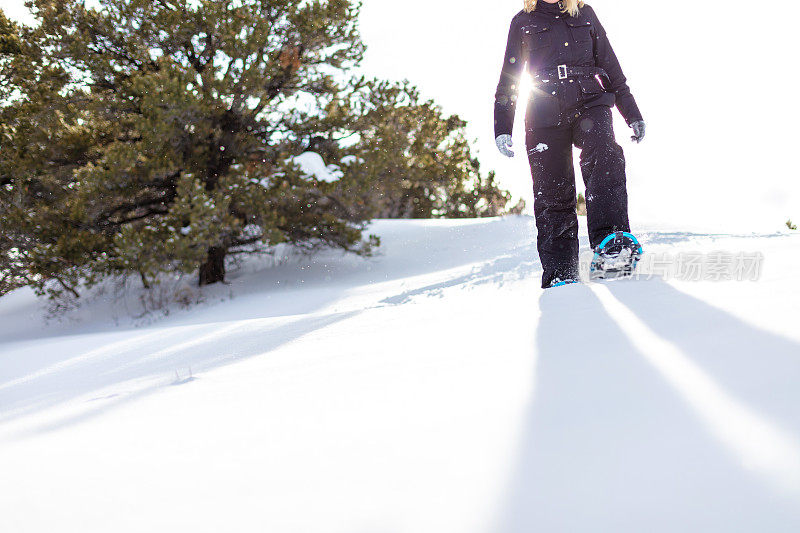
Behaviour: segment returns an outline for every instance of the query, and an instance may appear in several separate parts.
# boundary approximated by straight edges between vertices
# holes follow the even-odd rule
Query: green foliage
[[[794,224],[791,219],[788,219],[786,222],[786,226],[791,230],[798,230],[797,225]]]
[[[22,252],[18,249],[13,247],[11,242],[0,234],[0,297],[10,291],[25,285],[27,283],[25,266],[26,262]]]
[[[356,25],[358,7],[346,0],[300,2],[283,0],[203,1],[102,0],[94,9],[77,0],[36,0],[31,4],[39,26],[21,29],[19,53],[0,63],[2,76],[10,81],[1,94],[0,204],[3,210],[2,232],[6,249],[24,249],[29,280],[41,291],[75,293],[80,285],[90,285],[107,275],[137,273],[144,281],[164,272],[192,272],[205,261],[211,248],[223,249],[223,257],[284,241],[310,246],[331,245],[366,254],[368,247],[360,245],[362,221],[340,219],[320,201],[326,196],[314,179],[301,176],[286,162],[296,144],[292,132],[314,117],[298,109],[319,109],[341,89],[333,79],[360,61],[363,51]]]
[[[345,151],[360,162],[347,172],[342,184],[348,188],[346,196],[357,199],[366,216],[385,218],[477,217],[501,215],[511,196],[497,187],[495,174],[481,175],[479,161],[472,156],[470,146],[465,134],[466,123],[457,116],[445,116],[433,101],[422,101],[418,89],[407,82],[395,83],[373,80],[362,80],[357,90],[342,107],[349,107],[353,122],[344,128],[356,135],[357,141]]]
[[[8,19],[2,9],[0,9],[0,56],[16,54],[20,52],[20,45],[19,38],[17,34],[18,29],[15,24]]]
[[[33,0],[30,4],[38,25],[16,26],[0,15],[0,213],[0,292],[27,283],[43,294],[78,297],[79,291],[109,276],[137,275],[148,287],[163,274],[199,273],[200,284],[224,281],[226,257],[261,251],[283,241],[311,249],[327,245],[366,255],[379,244],[376,238],[362,239],[363,224],[372,217],[488,216],[501,213],[509,197],[496,186],[494,174],[483,176],[464,136],[464,122],[457,117],[445,117],[432,102],[422,102],[416,89],[409,85],[365,80],[349,74],[364,53],[357,26],[359,7],[350,0],[100,0],[88,6],[81,0]],[[330,184],[302,174],[290,159],[306,150],[318,151],[328,163],[340,163],[344,178]],[[344,154],[362,160],[363,164],[341,163]]]
[[[577,214],[580,216],[586,216],[586,200],[583,193],[578,193],[576,202]]]

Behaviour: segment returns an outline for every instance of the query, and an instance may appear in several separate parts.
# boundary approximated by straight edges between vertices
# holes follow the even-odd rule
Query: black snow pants
[[[534,209],[538,233],[538,250],[543,269],[542,287],[547,289],[555,279],[578,279],[578,222],[576,210],[576,187],[572,151],[573,145],[581,149],[580,158],[581,173],[586,187],[586,203],[589,238],[593,249],[608,235],[615,231],[630,231],[624,153],[614,136],[611,108],[607,106],[596,106],[573,111],[563,126],[527,129],[526,143],[533,179],[535,200]]]

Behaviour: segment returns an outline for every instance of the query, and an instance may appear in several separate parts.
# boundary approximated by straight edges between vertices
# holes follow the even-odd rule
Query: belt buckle
[[[563,80],[568,78],[568,74],[567,65],[563,64],[565,65],[560,65],[557,67],[558,75],[559,80]]]

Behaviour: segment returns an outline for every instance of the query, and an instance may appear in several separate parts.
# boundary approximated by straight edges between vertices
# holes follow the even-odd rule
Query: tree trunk
[[[212,284],[225,281],[225,266],[226,248],[213,246],[209,248],[206,263],[200,266],[199,273],[199,285],[202,286]]]

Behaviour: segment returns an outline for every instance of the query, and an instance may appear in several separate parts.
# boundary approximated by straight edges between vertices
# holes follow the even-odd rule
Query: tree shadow
[[[262,293],[245,295],[237,301],[237,310],[204,309],[189,323],[168,324],[132,335],[130,330],[65,336],[48,341],[7,345],[5,355],[10,364],[0,374],[0,422],[5,422],[76,400],[84,402],[81,414],[47,424],[52,429],[89,418],[135,398],[185,379],[187,375],[196,375],[226,364],[269,352],[295,339],[377,307],[406,303],[416,296],[440,293],[446,288],[494,283],[499,285],[540,271],[533,244],[529,243],[513,247],[503,255],[497,253],[502,242],[475,253],[463,252],[460,256],[417,266],[411,273],[433,271],[444,264],[449,270],[465,264],[467,258],[493,258],[464,275],[457,275],[443,282],[402,292],[351,312],[319,315],[313,312],[337,300],[352,287],[346,283],[328,287],[282,291],[286,297],[270,300]],[[435,234],[420,238],[419,245],[425,247],[442,236]],[[311,272],[309,276],[319,284],[320,277]],[[226,322],[219,322],[219,314],[224,314]],[[96,402],[96,407],[85,407]]]
[[[286,320],[254,320],[188,327],[169,328],[108,344],[91,337],[94,348],[76,351],[76,356],[54,360],[25,372],[17,372],[17,378],[0,380],[0,424],[62,404],[80,401],[80,414],[49,422],[35,431],[56,429],[100,414],[112,408],[167,386],[189,383],[189,378],[218,367],[270,352],[299,338],[357,315],[358,311],[313,316],[293,317]]]
[[[407,220],[400,224],[386,224],[394,221],[379,221],[378,232],[388,244],[385,249],[378,249],[375,257],[365,258],[333,250],[323,251],[315,255],[296,257],[289,262],[254,271],[244,268],[230,272],[230,284],[226,286],[211,286],[204,289],[205,298],[214,305],[201,304],[185,310],[175,310],[170,316],[150,318],[147,327],[217,323],[220,309],[224,308],[227,319],[254,319],[313,313],[340,299],[354,288],[430,274],[493,260],[510,253],[518,257],[524,251],[528,259],[537,257],[530,243],[535,237],[535,223],[529,216],[509,216],[492,219],[481,219],[468,224],[461,221],[419,221]],[[0,337],[3,343],[20,342],[56,337],[60,339],[90,333],[130,332],[139,329],[133,324],[116,325],[112,320],[101,324],[85,320],[87,311],[80,308],[66,315],[62,321],[42,322],[43,303],[17,292],[2,297],[0,308]],[[108,315],[117,311],[109,288],[107,301],[87,302],[88,311]],[[407,225],[418,223],[422,226],[409,232]],[[218,301],[235,298],[235,305]],[[502,237],[487,242],[486,235]],[[298,298],[297,290],[305,292]]]
[[[493,533],[600,531],[628,532],[723,531],[795,531],[800,521],[793,502],[780,501],[716,442],[700,419],[691,411],[629,341],[588,286],[577,285],[543,293],[539,301],[541,314],[537,327],[537,357],[534,397],[523,420],[517,458],[511,468],[511,477]]]

